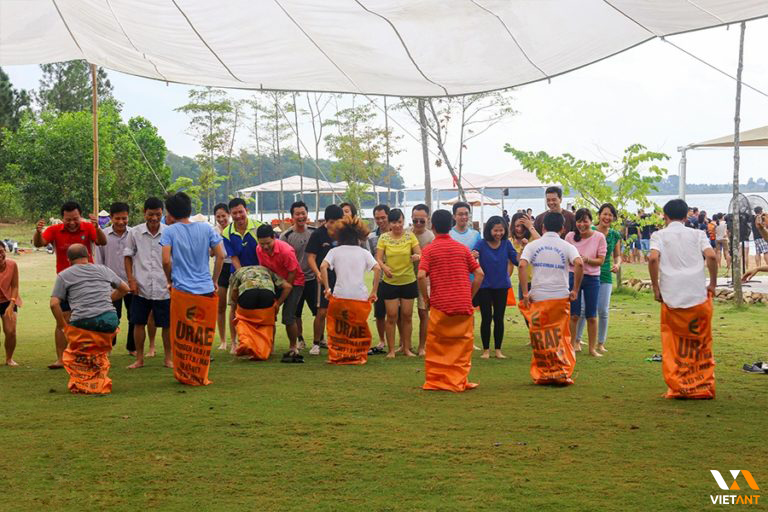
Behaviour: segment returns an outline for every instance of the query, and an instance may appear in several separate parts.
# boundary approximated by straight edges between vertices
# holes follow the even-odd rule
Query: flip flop
[[[47,368],[52,370],[63,369],[64,369],[64,365],[63,364],[59,365],[55,363],[48,365]]]

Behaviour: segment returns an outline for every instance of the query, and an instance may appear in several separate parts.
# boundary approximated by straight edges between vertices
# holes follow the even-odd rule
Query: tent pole
[[[679,197],[684,200],[686,196],[687,165],[687,158],[686,153],[689,147],[679,147],[678,150],[681,154],[680,166],[679,171]]]
[[[99,208],[99,154],[98,131],[98,97],[97,74],[97,68],[95,64],[90,64],[91,77],[92,81],[92,114],[93,136],[93,214],[98,216]]]
[[[480,209],[480,231],[482,232],[485,221],[484,212],[484,207],[485,203],[484,200],[486,191],[486,187],[482,187],[480,191],[481,196],[480,199],[481,206]]]
[[[742,269],[740,263],[741,254],[738,241],[741,240],[740,228],[741,229],[740,213],[738,209],[740,158],[740,119],[741,97],[743,62],[744,45],[746,22],[740,23],[740,41],[737,72],[736,96],[735,100],[734,133],[733,145],[734,149],[733,190],[733,195],[732,202],[735,206],[735,211],[731,212],[733,215],[733,240],[737,242],[732,245],[732,270],[733,274],[732,279],[735,296],[735,304],[738,306],[743,303],[741,280]]]

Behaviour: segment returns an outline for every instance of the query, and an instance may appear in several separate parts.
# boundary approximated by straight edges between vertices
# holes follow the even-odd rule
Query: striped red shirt
[[[430,306],[448,315],[472,315],[474,311],[472,306],[471,283],[467,276],[480,266],[465,246],[454,240],[447,234],[437,234],[433,242],[423,248],[419,268],[427,273],[430,283]]]

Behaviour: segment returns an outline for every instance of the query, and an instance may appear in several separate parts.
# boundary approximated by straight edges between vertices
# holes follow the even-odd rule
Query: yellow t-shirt
[[[400,286],[412,283],[416,281],[416,277],[411,259],[414,247],[419,247],[418,239],[410,232],[404,232],[400,238],[396,239],[392,238],[391,233],[388,232],[381,235],[378,241],[377,249],[383,249],[386,259],[386,264],[390,267],[392,274],[391,278],[384,276],[383,281],[388,284]]]

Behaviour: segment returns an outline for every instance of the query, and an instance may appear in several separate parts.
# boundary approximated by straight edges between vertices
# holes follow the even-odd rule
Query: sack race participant
[[[575,247],[559,237],[564,227],[564,218],[560,213],[546,212],[542,221],[543,237],[527,243],[520,258],[519,273],[523,299],[519,307],[528,324],[532,353],[530,373],[534,383],[544,385],[573,385],[572,375],[575,365],[575,352],[571,342],[570,319],[570,303],[577,299],[583,275],[583,261]],[[569,290],[569,264],[573,266],[573,289]],[[530,268],[535,269],[530,291],[528,285]]]
[[[292,286],[276,274],[263,266],[254,265],[242,267],[235,272],[230,279],[231,299],[231,304],[235,311],[235,327],[239,342],[235,354],[240,357],[248,357],[252,360],[267,360],[272,353],[274,345],[276,315],[279,308],[292,293]],[[281,296],[276,300],[276,289],[281,289]]]
[[[366,363],[372,339],[372,335],[368,325],[368,318],[372,308],[372,304],[376,302],[381,268],[368,250],[360,245],[368,239],[368,229],[357,216],[345,216],[341,222],[336,224],[335,235],[338,245],[329,251],[322,262],[320,280],[325,289],[325,295],[329,302],[327,318],[328,362],[332,364],[351,365],[361,365]],[[373,270],[373,285],[369,294],[365,282],[365,273]],[[329,284],[329,272],[334,272],[336,277],[334,285]]]
[[[668,388],[665,398],[713,399],[715,395],[714,362],[711,324],[713,309],[711,297],[715,290],[718,270],[716,256],[704,231],[685,227],[688,206],[682,199],[668,201],[664,208],[665,228],[651,234],[649,261],[649,271],[656,301],[662,302],[661,320],[662,358],[663,375]],[[709,285],[705,286],[705,261],[709,276]]]
[[[174,374],[175,378],[181,383],[195,386],[212,384],[208,378],[210,363],[210,355],[216,330],[216,326],[218,307],[218,296],[209,297],[187,293],[176,289],[171,289],[171,334]]]
[[[106,394],[111,392],[112,382],[108,375],[110,364],[108,357],[119,322],[113,302],[120,300],[129,292],[129,286],[107,267],[89,263],[88,249],[83,244],[73,244],[67,250],[67,256],[71,265],[58,275],[51,295],[50,306],[58,326],[68,343],[62,355],[63,365],[70,377],[67,388],[73,393]],[[71,309],[71,315],[68,323],[61,306],[62,302],[68,302]]]
[[[190,385],[207,385],[211,383],[208,377],[211,349],[216,329],[218,309],[217,283],[222,270],[225,253],[221,238],[207,222],[190,222],[191,199],[182,191],[166,199],[166,221],[169,225],[162,233],[160,243],[162,247],[162,262],[168,285],[172,286],[171,295],[171,341],[173,356],[174,375],[180,383]],[[210,271],[209,255],[211,250],[215,257],[213,276]]]
[[[432,225],[436,236],[434,241],[425,247],[420,262],[418,276],[419,289],[426,300],[426,307],[430,310],[425,352],[425,382],[422,389],[460,392],[475,388],[477,384],[469,382],[468,377],[471,367],[471,359],[474,348],[473,340],[474,322],[472,299],[482,285],[484,273],[465,245],[450,238],[451,214],[446,210],[436,210],[432,216]],[[471,274],[473,278],[471,282],[463,277]]]
[[[528,324],[530,340],[532,351],[530,374],[535,384],[569,385],[573,383],[572,376],[575,365],[575,354],[571,343],[570,324],[570,302],[569,298],[530,302],[527,308],[521,304],[520,309]]]

